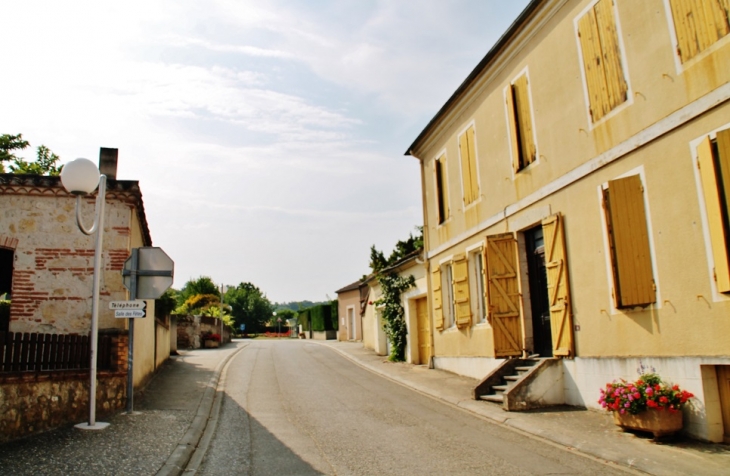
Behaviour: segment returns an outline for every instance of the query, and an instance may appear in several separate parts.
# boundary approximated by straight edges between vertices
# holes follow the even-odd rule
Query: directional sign
[[[146,310],[140,310],[132,309],[130,310],[115,310],[115,318],[142,318],[146,317]]]
[[[109,309],[114,310],[145,310],[147,305],[146,301],[142,300],[135,300],[133,301],[111,301],[109,304]]]
[[[133,298],[150,299],[158,299],[173,283],[174,262],[160,247],[142,247],[132,249],[132,255],[125,261],[122,273],[124,286],[130,290]]]

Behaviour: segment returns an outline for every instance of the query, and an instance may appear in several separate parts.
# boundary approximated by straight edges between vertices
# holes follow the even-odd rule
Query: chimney
[[[116,180],[117,167],[118,153],[118,149],[114,148],[108,148],[100,147],[99,166],[100,173],[106,175],[108,179]]]

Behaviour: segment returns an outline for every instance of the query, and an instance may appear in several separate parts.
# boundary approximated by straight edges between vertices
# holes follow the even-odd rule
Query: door
[[[575,355],[572,318],[572,310],[570,298],[567,253],[563,221],[563,216],[559,213],[543,219],[542,225],[545,245],[545,267],[547,271],[547,283],[552,341],[552,355],[570,357]]]
[[[431,337],[430,328],[428,320],[428,312],[427,297],[416,299],[417,328],[418,342],[418,359],[420,364],[428,364],[431,356]]]
[[[356,329],[355,312],[354,308],[348,308],[347,312],[348,314],[348,340],[356,340]]]
[[[544,237],[542,225],[525,232],[525,238],[530,295],[530,306],[532,314],[533,339],[534,345],[533,351],[543,357],[552,357],[553,353],[551,332],[550,311],[548,292],[547,273],[545,263],[545,254]]]
[[[730,444],[730,365],[717,365],[716,369],[719,391],[724,430],[724,443]]]
[[[488,319],[493,329],[494,350],[496,358],[522,356],[522,330],[521,295],[519,287],[517,260],[517,241],[512,233],[487,236],[487,245],[485,255],[485,267],[488,291]]]

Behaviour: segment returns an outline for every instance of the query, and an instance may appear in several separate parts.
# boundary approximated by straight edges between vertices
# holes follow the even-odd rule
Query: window
[[[486,291],[484,277],[484,253],[482,247],[477,250],[469,253],[469,280],[471,284],[472,302],[472,313],[476,324],[482,323],[486,322],[486,298],[485,293]]]
[[[461,164],[462,183],[464,204],[468,205],[479,199],[479,187],[476,160],[475,137],[474,126],[470,126],[459,138],[459,145]]]
[[[730,292],[730,159],[730,129],[719,131],[714,140],[709,137],[704,138],[697,149],[698,166],[700,173],[711,243],[714,266],[714,278],[720,292]]]
[[[686,62],[705,50],[720,39],[730,33],[729,17],[730,5],[730,0],[669,0],[676,36],[676,43],[677,52],[682,63]]]
[[[529,96],[527,75],[523,74],[510,85],[506,91],[506,103],[510,132],[510,137],[513,167],[516,172],[524,168],[536,160],[536,149],[533,131],[531,109]]]
[[[577,22],[578,34],[584,69],[584,78],[588,95],[590,115],[594,124],[619,105],[628,100],[628,87],[621,60],[619,41],[614,13],[612,0],[599,0]]]
[[[436,188],[437,207],[438,217],[438,224],[444,223],[449,217],[449,207],[446,183],[447,185],[446,176],[446,168],[445,155],[442,155],[441,157],[435,160],[434,165]]]
[[[656,291],[653,273],[644,198],[644,189],[639,174],[610,181],[603,191],[603,197],[612,268],[614,305],[618,309],[646,306],[656,301]]]
[[[0,248],[0,301],[11,300],[12,282],[14,259],[14,252],[12,249]],[[7,303],[0,303],[0,331],[9,331],[10,307]]]

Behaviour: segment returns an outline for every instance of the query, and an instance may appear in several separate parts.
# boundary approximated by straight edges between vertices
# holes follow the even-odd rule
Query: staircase
[[[526,358],[507,359],[482,380],[474,389],[474,399],[487,401],[501,404],[506,411],[524,410],[541,407],[551,404],[543,399],[542,390],[535,392],[531,391],[530,385],[534,384],[544,372],[546,377],[551,373],[545,373],[546,370],[557,369],[559,365],[559,360],[551,358],[541,358],[537,355],[532,355]],[[554,376],[547,379],[554,380]]]

